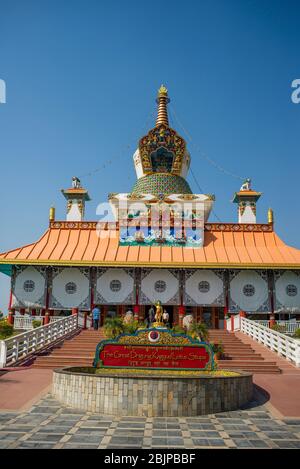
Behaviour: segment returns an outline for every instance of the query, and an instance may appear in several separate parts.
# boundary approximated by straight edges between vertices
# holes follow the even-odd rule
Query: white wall
[[[8,310],[9,299],[10,295],[10,288],[11,278],[8,276],[1,273],[0,274],[0,309],[4,315],[6,315]]]

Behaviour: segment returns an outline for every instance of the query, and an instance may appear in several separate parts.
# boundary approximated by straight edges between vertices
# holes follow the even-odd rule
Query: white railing
[[[254,320],[254,322],[255,322],[266,327],[269,327],[269,320]]]
[[[28,331],[7,339],[0,341],[0,368],[14,365],[19,361],[51,344],[52,343],[76,330],[78,327],[77,315],[74,315],[65,317],[43,326]]]
[[[19,330],[30,330],[33,328],[32,321],[32,317],[16,316],[14,318],[14,329]]]
[[[293,334],[296,330],[300,328],[300,321],[296,321],[290,320],[291,321],[276,320],[276,323],[284,328],[283,333]],[[253,320],[254,322],[264,326],[266,327],[270,327],[270,321],[268,320]]]
[[[15,315],[14,318],[14,329],[19,330],[32,330],[33,328],[33,322],[34,320],[41,321],[41,324],[43,324],[43,320],[45,319],[45,316],[27,316]],[[62,316],[50,316],[49,321],[50,323],[54,322],[63,318]]]
[[[249,336],[253,339],[262,344],[274,352],[292,362],[298,367],[300,367],[300,340],[293,339],[284,334],[280,333],[269,328],[259,324],[252,320],[241,317],[241,331]]]
[[[240,315],[238,314],[236,314],[230,317],[231,318],[226,319],[226,330],[232,332],[240,330]]]

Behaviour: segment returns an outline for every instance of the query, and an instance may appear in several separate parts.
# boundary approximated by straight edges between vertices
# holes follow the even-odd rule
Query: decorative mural
[[[14,268],[12,278],[12,308],[45,308],[46,302],[46,282],[47,274],[46,267],[34,267],[18,266]]]
[[[152,304],[159,300],[164,305],[180,305],[180,270],[156,269],[142,269],[141,275],[141,279],[139,301],[140,304]]]
[[[270,312],[271,308],[269,294],[268,275],[267,271],[245,270],[233,270],[229,272],[229,312],[236,312],[242,311],[251,312]]]
[[[225,306],[224,276],[224,272],[222,271],[186,269],[185,272],[185,286],[183,296],[183,301],[184,305],[195,306],[199,305],[204,306]]]
[[[85,310],[86,309],[90,309],[91,302],[90,287],[90,268],[77,268],[73,267],[67,268],[54,267],[52,270],[52,277],[50,280],[50,290],[49,305],[50,309],[68,309],[77,308]]]
[[[280,313],[280,312],[293,313],[300,313],[300,273],[296,271],[274,271],[275,299],[275,312]]]
[[[135,292],[134,269],[125,269],[113,268],[109,269],[97,268],[97,277],[94,295],[94,304],[111,304],[115,305],[120,304],[131,305],[135,303]]]

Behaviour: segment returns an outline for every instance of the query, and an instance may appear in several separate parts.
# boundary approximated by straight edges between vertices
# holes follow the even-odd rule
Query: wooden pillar
[[[45,325],[49,324],[50,320],[50,315],[49,311],[46,311],[45,314],[44,325]]]
[[[183,325],[183,320],[185,313],[185,306],[181,305],[179,307],[179,326],[182,327]]]
[[[87,329],[87,316],[88,314],[86,310],[84,313],[84,316],[83,329]]]
[[[11,309],[8,313],[7,322],[11,325],[15,324],[14,323],[14,313]]]

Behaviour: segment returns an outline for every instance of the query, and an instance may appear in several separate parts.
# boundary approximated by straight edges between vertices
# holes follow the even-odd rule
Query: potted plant
[[[214,360],[217,361],[220,359],[222,359],[224,355],[224,348],[222,343],[221,341],[218,343],[213,343],[211,344],[213,349],[214,355]]]

